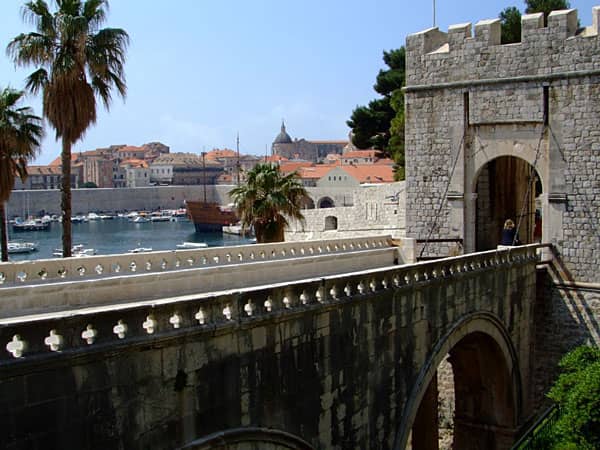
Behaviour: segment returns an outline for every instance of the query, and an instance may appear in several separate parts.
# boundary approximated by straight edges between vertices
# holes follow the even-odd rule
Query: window
[[[337,217],[333,216],[328,216],[326,217],[325,218],[325,231],[332,230],[337,230],[338,224],[338,222]]]

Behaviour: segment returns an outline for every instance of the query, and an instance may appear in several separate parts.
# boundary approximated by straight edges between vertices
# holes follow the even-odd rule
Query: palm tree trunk
[[[1,241],[0,245],[1,261],[4,262],[8,261],[8,239],[6,221],[6,216],[5,203],[0,201],[0,233]]]
[[[71,143],[69,142],[63,136],[62,142],[61,165],[62,163],[61,198],[62,221],[62,229],[63,227],[62,241],[63,257],[70,257],[71,255],[72,242],[71,211]]]

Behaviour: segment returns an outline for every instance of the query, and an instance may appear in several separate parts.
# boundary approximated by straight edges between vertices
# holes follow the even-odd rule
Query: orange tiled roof
[[[361,183],[388,183],[394,181],[393,167],[388,165],[356,164],[358,165],[345,165],[340,167],[355,178]]]
[[[307,161],[282,161],[279,166],[282,173],[289,173],[297,171],[301,168],[306,167],[310,167],[315,165],[314,163]]]
[[[375,161],[374,164],[381,165],[392,165],[392,167],[395,163],[393,159],[389,158],[382,158]]]
[[[273,162],[288,161],[288,159],[280,155],[271,155],[270,157],[269,155],[266,159],[267,162]]]
[[[119,153],[132,152],[146,152],[147,150],[146,148],[134,146],[125,146],[116,151]]]
[[[366,150],[352,150],[345,153],[343,153],[342,157],[345,158],[375,158],[377,155],[378,151],[373,149],[370,149]]]
[[[206,153],[206,159],[228,158],[237,156],[237,154],[234,150],[228,149],[214,149]]]
[[[298,175],[302,179],[319,179],[323,177],[334,168],[337,166],[331,165],[315,165],[310,167],[302,167],[297,170]]]
[[[28,166],[27,171],[28,175],[61,175],[62,171],[60,166],[55,166],[50,165],[46,166]]]
[[[143,168],[147,168],[148,166],[147,162],[143,160],[132,158],[133,159],[128,159],[121,162],[120,166],[127,166]]]
[[[60,156],[55,159],[48,165],[52,166],[61,166],[61,156]],[[71,156],[71,163],[75,162],[78,159],[79,155],[78,153],[72,153]]]
[[[321,165],[315,165],[308,167],[301,167],[296,171],[301,179],[320,179],[327,175],[333,168],[338,168],[344,171],[361,183],[386,183],[394,181],[393,166],[385,165],[362,164],[350,165],[326,164]]]

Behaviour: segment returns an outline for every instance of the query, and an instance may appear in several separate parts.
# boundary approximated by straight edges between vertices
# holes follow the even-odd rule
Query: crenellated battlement
[[[596,70],[600,69],[600,29],[600,6],[594,6],[592,12],[592,26],[578,28],[578,15],[576,9],[553,11],[548,18],[548,24],[545,28],[542,13],[523,15],[521,25],[522,35],[520,43],[501,45],[501,23],[499,19],[480,20],[475,26],[473,32],[471,23],[451,25],[446,33],[434,27],[408,36],[406,41],[407,59],[407,88],[418,86],[474,80],[505,78],[524,76],[546,75],[551,73]]]

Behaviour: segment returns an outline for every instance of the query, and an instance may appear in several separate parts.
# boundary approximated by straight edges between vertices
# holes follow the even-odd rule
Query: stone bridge
[[[199,449],[211,448],[312,449],[378,449],[437,448],[437,368],[446,357],[453,367],[455,384],[454,448],[508,448],[533,410],[534,321],[536,300],[536,268],[540,263],[540,245],[529,245],[406,265],[407,244],[399,248],[386,237],[377,237],[126,255],[0,264],[0,424],[0,447],[8,449],[34,448]]]

